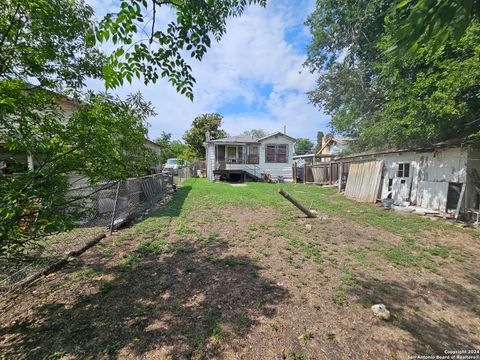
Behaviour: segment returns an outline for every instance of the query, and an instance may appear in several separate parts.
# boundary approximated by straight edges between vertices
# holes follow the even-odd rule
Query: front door
[[[237,147],[232,146],[228,146],[227,149],[227,162],[232,163],[236,163],[237,157]]]

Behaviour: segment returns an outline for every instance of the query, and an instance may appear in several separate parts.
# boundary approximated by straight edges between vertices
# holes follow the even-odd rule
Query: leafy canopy
[[[113,88],[123,84],[125,79],[131,82],[133,78],[138,78],[142,77],[145,83],[155,82],[160,78],[166,78],[178,91],[193,100],[193,87],[195,80],[191,72],[191,67],[185,58],[187,54],[200,61],[211,45],[212,37],[218,42],[226,31],[226,18],[240,16],[249,4],[258,4],[265,6],[267,0],[169,0],[165,1],[155,0],[121,0],[120,9],[117,13],[108,14],[96,27],[95,31],[88,39],[91,44],[111,41],[116,48],[108,57],[103,72],[107,88]],[[167,24],[157,24],[157,14],[159,10],[175,12],[174,19]]]
[[[480,124],[478,120],[480,65],[479,49],[480,43],[478,20],[471,20],[460,39],[442,37],[442,44],[439,48],[435,40],[425,37],[426,43],[414,52],[401,53],[391,50],[399,44],[398,32],[415,10],[416,6],[408,6],[392,9],[390,3],[378,0],[340,1],[327,0],[317,3],[317,9],[309,16],[307,23],[310,27],[313,38],[308,50],[307,66],[318,74],[317,87],[308,94],[312,102],[332,116],[331,125],[335,131],[347,136],[358,137],[357,149],[372,149],[392,147],[421,146],[456,138],[478,138],[480,129]],[[420,4],[424,0],[419,0],[415,4]],[[427,24],[424,17],[422,24]]]
[[[193,120],[191,128],[187,131],[185,133],[183,137],[185,141],[192,149],[195,155],[199,159],[205,159],[205,149],[203,145],[206,139],[206,133],[208,132],[211,140],[226,137],[227,133],[222,129],[220,129],[223,117],[217,113],[212,113],[210,114],[203,114],[198,116]]]
[[[311,153],[314,147],[314,143],[310,140],[306,138],[297,138],[295,146],[295,154],[297,155],[301,155]]]
[[[79,1],[53,0],[2,0],[0,4],[0,79],[13,79],[18,78],[31,81],[35,80],[42,86],[50,88],[57,88],[61,85],[73,88],[77,88],[83,85],[85,77],[100,77],[103,59],[99,51],[91,48],[83,41],[91,29],[91,18],[93,14],[92,8]]]
[[[252,130],[247,130],[243,132],[243,135],[249,136],[255,139],[258,139],[264,137],[268,135],[265,130],[259,129],[250,129]]]
[[[10,170],[18,173],[13,176],[0,175],[0,257],[12,257],[39,243],[35,240],[41,236],[70,228],[78,213],[74,203],[67,193],[69,188],[68,178],[70,174],[85,175],[92,184],[107,179],[113,180],[145,174],[151,164],[157,161],[151,153],[142,146],[146,135],[145,119],[153,114],[152,107],[137,94],[124,101],[105,94],[81,93],[86,77],[101,77],[102,55],[85,43],[85,38],[91,30],[93,10],[82,1],[70,0],[5,0],[0,3],[0,137],[2,144],[2,162],[15,165]],[[26,154],[32,154],[35,161],[35,168],[32,172],[26,165]]]
[[[460,1],[454,0],[396,0],[391,9],[392,14],[398,11],[402,12],[402,18],[397,24],[393,34],[395,42],[389,50],[395,50],[398,54],[403,53],[414,53],[424,46],[428,46],[437,50],[448,41],[458,41],[465,33],[474,20],[478,20],[480,13],[480,0],[472,0]]]
[[[190,153],[188,145],[184,144],[178,140],[171,140],[172,134],[170,133],[162,132],[160,136],[155,141],[161,148],[161,160],[162,164],[166,162],[167,159],[172,158],[176,158],[180,159],[189,160],[190,158]]]

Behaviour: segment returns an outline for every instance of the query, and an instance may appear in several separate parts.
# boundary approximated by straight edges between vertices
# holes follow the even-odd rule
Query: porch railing
[[[215,170],[229,170],[235,168],[235,165],[256,165],[259,163],[258,159],[258,155],[256,156],[251,156],[251,155],[247,157],[249,158],[241,157],[233,159],[223,160],[216,160],[215,163]]]

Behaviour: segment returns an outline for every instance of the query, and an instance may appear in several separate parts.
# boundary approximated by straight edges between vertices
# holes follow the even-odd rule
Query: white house
[[[231,180],[243,180],[247,177],[258,180],[265,176],[269,176],[275,180],[292,181],[292,160],[296,139],[280,132],[277,132],[270,135],[256,139],[249,136],[242,135],[212,140],[208,139],[204,144],[206,151],[206,158],[207,176],[211,181],[215,180],[215,176],[222,176]]]

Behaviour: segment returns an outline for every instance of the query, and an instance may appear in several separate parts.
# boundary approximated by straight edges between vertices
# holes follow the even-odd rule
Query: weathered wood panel
[[[348,177],[345,191],[345,195],[360,201],[367,202],[376,202],[381,181],[381,177],[383,166],[383,161],[368,161],[370,162],[354,163],[350,165]]]

